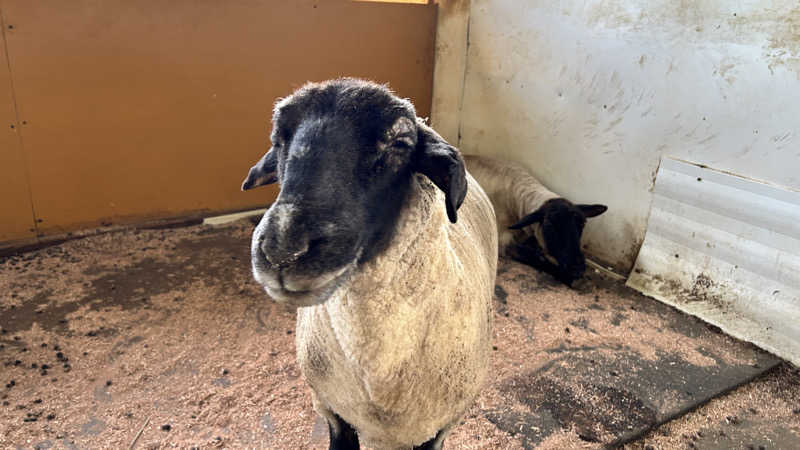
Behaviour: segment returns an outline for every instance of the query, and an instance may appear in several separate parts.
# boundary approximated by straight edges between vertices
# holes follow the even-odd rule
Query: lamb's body
[[[466,163],[468,170],[481,186],[489,198],[494,208],[497,221],[499,244],[499,250],[502,255],[511,243],[517,243],[539,231],[539,225],[535,224],[527,229],[512,230],[508,228],[530,213],[539,209],[549,200],[561,197],[548,189],[522,167],[501,160],[474,155],[462,155]]]
[[[468,189],[457,223],[451,224],[441,206],[444,195],[423,176],[417,174],[398,221],[396,233],[389,247],[374,259],[366,263],[324,304],[299,309],[297,320],[297,353],[299,363],[314,393],[315,409],[334,424],[333,412],[357,429],[361,439],[378,448],[406,448],[429,440],[442,430],[441,438],[458,421],[480,391],[485,378],[490,350],[491,304],[496,273],[497,243],[493,210],[489,200],[476,182],[468,176]]]

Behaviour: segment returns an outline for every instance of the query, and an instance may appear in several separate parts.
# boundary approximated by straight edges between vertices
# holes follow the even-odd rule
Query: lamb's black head
[[[591,205],[583,204],[574,204],[563,198],[556,198],[547,201],[536,211],[526,216],[509,228],[518,229],[536,223],[540,224],[542,242],[545,251],[557,264],[557,275],[558,279],[568,285],[583,275],[586,266],[580,243],[581,237],[587,218],[598,216],[607,210],[606,205],[596,204]]]
[[[250,171],[242,186],[243,190],[280,181],[281,191],[254,231],[251,252],[254,276],[274,299],[300,306],[307,306],[324,302],[359,264],[372,258],[382,250],[393,236],[396,221],[415,172],[424,174],[445,192],[447,213],[452,222],[456,222],[456,212],[466,193],[465,165],[458,151],[417,118],[412,103],[394,96],[386,87],[360,80],[340,79],[322,83],[309,84],[277,103],[273,116],[272,147]]]

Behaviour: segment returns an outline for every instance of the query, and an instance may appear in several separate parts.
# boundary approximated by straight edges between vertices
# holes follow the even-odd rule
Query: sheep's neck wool
[[[490,349],[491,303],[497,260],[497,239],[492,208],[483,190],[468,176],[468,194],[460,209],[458,223],[450,224],[445,213],[444,195],[426,178],[418,174],[412,184],[409,196],[398,220],[395,237],[384,252],[360,267],[349,281],[324,304],[298,309],[297,327],[298,361],[314,393],[315,409],[329,418],[332,411],[357,428],[363,441],[379,448],[395,448],[410,439],[422,443],[456,423],[478,394],[485,376]]]

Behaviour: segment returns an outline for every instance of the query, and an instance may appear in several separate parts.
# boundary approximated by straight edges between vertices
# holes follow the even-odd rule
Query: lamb
[[[523,262],[552,275],[558,280],[569,286],[585,272],[585,258],[581,250],[580,241],[586,219],[600,215],[607,210],[607,206],[600,204],[575,204],[548,189],[523,168],[510,162],[474,155],[463,155],[468,169],[488,195],[494,207],[497,220],[500,254],[504,256]]]
[[[273,118],[272,147],[250,171],[241,188],[247,189],[280,181],[281,191],[254,231],[251,246],[253,275],[274,300],[298,307],[296,327],[297,361],[312,391],[314,409],[328,421],[331,449],[359,449],[359,441],[378,448],[440,448],[445,438],[477,396],[486,377],[490,352],[491,306],[497,263],[497,238],[494,212],[487,196],[466,170],[460,153],[420,119],[411,103],[394,95],[386,87],[365,81],[347,78],[306,85],[276,104]]]

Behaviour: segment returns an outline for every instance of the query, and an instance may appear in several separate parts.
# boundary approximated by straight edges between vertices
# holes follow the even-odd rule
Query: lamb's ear
[[[270,149],[254,166],[250,168],[249,172],[241,187],[243,191],[257,187],[270,184],[277,182],[277,177],[276,173],[277,167],[276,151]]]
[[[600,204],[579,204],[575,206],[577,206],[583,213],[586,218],[595,217],[603,213],[607,210],[607,206]]]
[[[415,171],[423,174],[427,177],[440,189],[445,193],[446,208],[449,220],[454,224],[457,220],[457,210],[462,204],[467,192],[467,186],[466,171],[464,161],[457,149],[449,144],[431,128],[424,123],[421,119],[417,119],[417,130],[418,136],[416,148],[414,165]]]
[[[510,226],[509,229],[520,229],[531,224],[539,222],[540,223],[543,219],[544,215],[542,207],[534,212],[525,216],[515,224]]]

